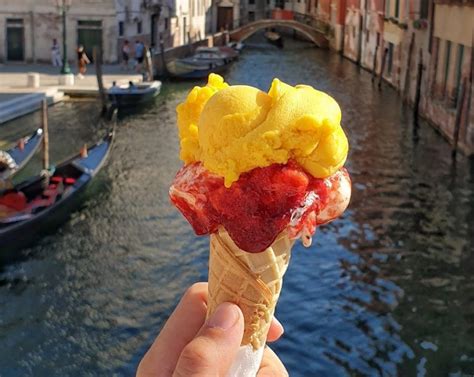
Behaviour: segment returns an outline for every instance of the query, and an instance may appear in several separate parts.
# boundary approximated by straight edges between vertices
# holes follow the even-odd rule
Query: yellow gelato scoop
[[[316,178],[325,178],[337,171],[345,162],[348,150],[348,141],[340,125],[341,111],[336,101],[328,95],[309,86],[299,85],[293,87],[274,79],[268,94],[251,86],[228,86],[220,76],[211,73],[207,86],[201,88],[195,87],[184,102],[177,107],[179,132],[181,141],[181,157],[186,164],[201,161],[207,170],[223,177],[228,188],[241,174],[258,167],[265,167],[275,163],[285,164],[289,159],[293,159],[309,173]]]

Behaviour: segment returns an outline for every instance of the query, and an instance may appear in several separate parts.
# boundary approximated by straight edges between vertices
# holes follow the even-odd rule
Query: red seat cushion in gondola
[[[43,192],[43,197],[48,198],[52,197],[57,195],[57,191],[56,190],[52,190],[48,189]]]
[[[67,177],[69,178],[65,178],[64,183],[67,185],[73,185],[76,181],[76,179],[74,178]]]
[[[28,206],[31,211],[33,211],[38,208],[51,206],[50,205],[52,204],[50,199],[37,198],[35,199],[29,203],[29,206]]]
[[[57,185],[57,184],[61,184],[59,183],[63,182],[63,177],[59,176],[53,176],[52,178],[51,176],[50,182]]]
[[[27,201],[25,195],[21,192],[10,192],[0,197],[0,205],[2,205],[8,208],[10,208],[17,211],[21,211],[25,209],[27,204]]]

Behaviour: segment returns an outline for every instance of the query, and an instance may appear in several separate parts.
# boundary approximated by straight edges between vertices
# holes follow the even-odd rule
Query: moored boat
[[[283,48],[283,40],[280,34],[273,31],[268,31],[264,33],[265,38],[271,43],[275,45],[279,48]]]
[[[195,62],[178,59],[171,62],[167,64],[167,69],[169,74],[173,77],[179,79],[195,79],[206,78],[211,73],[220,73],[224,71],[228,68],[228,64],[221,64],[219,65],[214,62],[210,61],[205,61]]]
[[[223,47],[198,47],[194,55],[184,58],[173,60],[167,64],[167,71],[172,77],[180,79],[198,79],[207,77],[211,73],[220,73],[226,70],[232,62],[234,60],[238,57],[238,53],[234,50],[225,46]]]
[[[126,85],[116,86],[115,81],[112,87],[108,89],[108,97],[114,106],[120,109],[126,107],[128,108],[143,105],[153,100],[160,92],[162,83],[159,81],[155,81],[151,82],[136,83],[130,82]]]
[[[238,57],[238,52],[231,48],[226,46],[212,47],[203,47],[201,46],[196,49],[195,53],[192,57],[199,60],[222,60],[226,64],[234,60]]]
[[[40,174],[27,180],[0,194],[0,259],[11,258],[10,252],[29,245],[44,234],[53,230],[68,218],[76,207],[85,190],[104,164],[110,151],[113,139],[113,131],[110,131],[100,142],[87,149],[87,154],[82,151],[77,155],[59,164],[51,175]]]
[[[228,43],[227,46],[233,49],[239,53],[242,51],[245,46],[242,42],[238,42],[232,41]]]
[[[43,137],[43,130],[40,128],[33,132],[33,134],[29,136],[21,138],[15,146],[5,151],[0,151],[0,179],[5,180],[12,177],[29,162],[41,144]]]

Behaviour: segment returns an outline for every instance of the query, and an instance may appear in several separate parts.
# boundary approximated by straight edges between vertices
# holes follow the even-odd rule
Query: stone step
[[[64,93],[60,92],[56,89],[49,89],[44,92],[24,94],[19,93],[17,97],[0,102],[0,125],[16,118],[36,111],[40,109],[42,101],[45,97],[49,105],[56,103],[62,100],[64,96]]]

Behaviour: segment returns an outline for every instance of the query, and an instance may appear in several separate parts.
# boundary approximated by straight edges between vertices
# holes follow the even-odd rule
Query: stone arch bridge
[[[230,39],[234,41],[243,41],[259,30],[267,28],[280,27],[289,28],[297,31],[305,36],[319,47],[322,48],[328,48],[329,44],[327,37],[322,32],[311,26],[295,20],[262,19],[247,24],[229,32]]]

